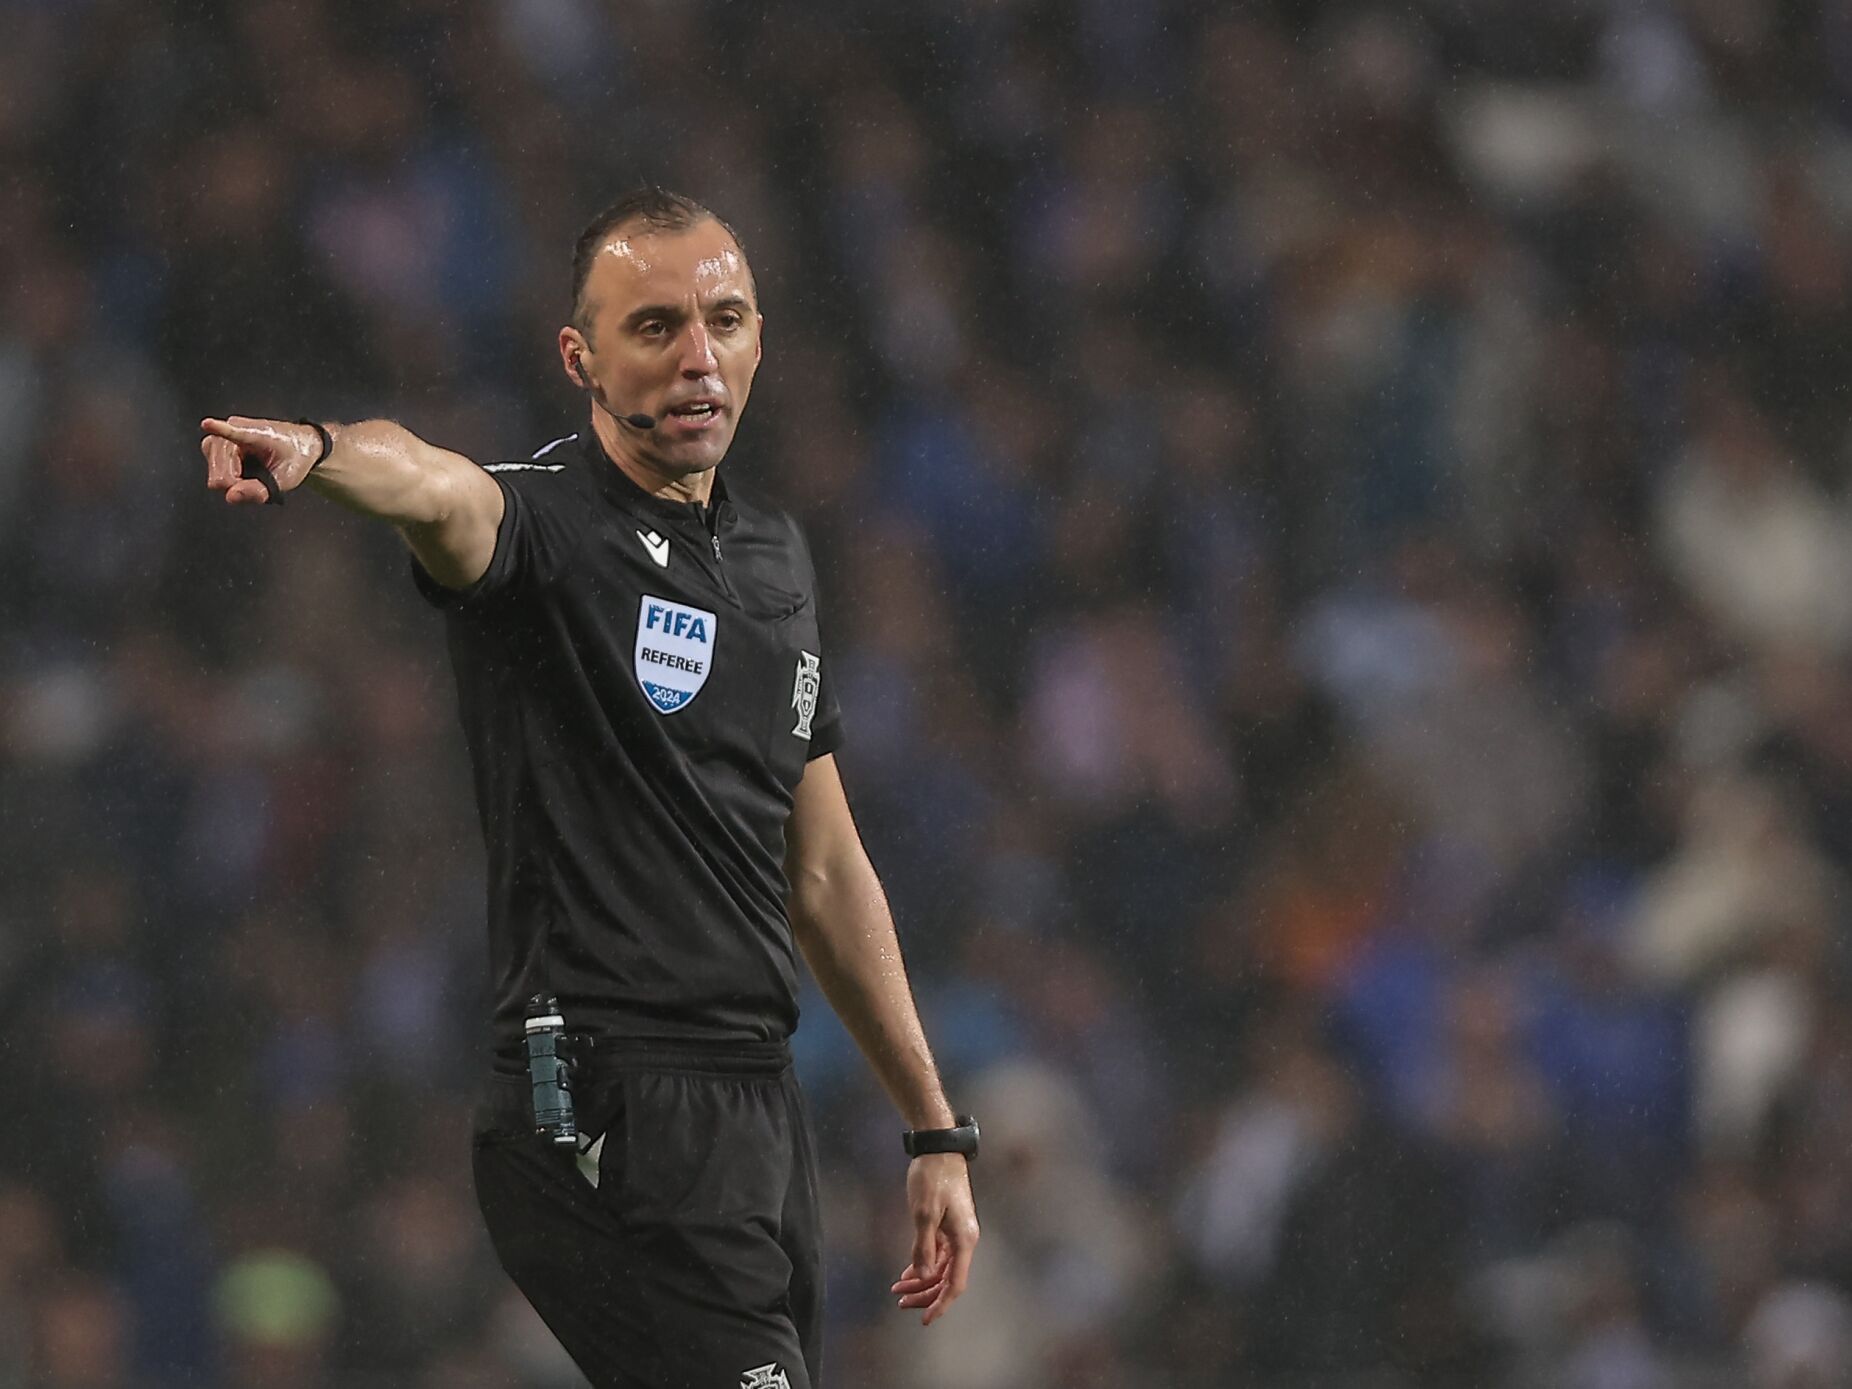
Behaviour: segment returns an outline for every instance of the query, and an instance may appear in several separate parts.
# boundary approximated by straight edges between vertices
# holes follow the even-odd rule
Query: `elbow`
[[[456,478],[443,467],[427,467],[422,470],[422,484],[416,491],[413,524],[435,528],[446,526],[456,516],[462,500]]]
[[[803,880],[794,876],[791,880],[787,904],[787,915],[794,935],[801,943],[814,936],[816,915],[814,894]]]
[[[826,924],[830,918],[830,879],[823,872],[812,870],[798,870],[791,873],[788,903],[788,916],[795,940],[809,954],[824,938]]]

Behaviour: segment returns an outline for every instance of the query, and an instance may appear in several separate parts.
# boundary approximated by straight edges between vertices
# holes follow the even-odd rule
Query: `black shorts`
[[[823,1291],[815,1161],[804,1102],[783,1043],[726,1046],[618,1043],[580,1067],[575,1077],[575,1104],[583,1133],[605,1132],[595,1188],[573,1154],[534,1135],[528,1077],[496,1072],[473,1125],[474,1171],[478,1200],[500,1262],[596,1389],[818,1389]]]

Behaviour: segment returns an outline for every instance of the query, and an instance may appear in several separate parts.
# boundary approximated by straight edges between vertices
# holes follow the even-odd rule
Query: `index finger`
[[[268,422],[244,417],[233,416],[227,419],[208,417],[200,420],[200,427],[203,433],[225,439],[242,446],[252,447],[262,443],[275,441],[275,431],[268,427]]]

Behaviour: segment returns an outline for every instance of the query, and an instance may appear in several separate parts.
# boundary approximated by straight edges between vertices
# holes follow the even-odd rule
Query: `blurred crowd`
[[[1831,1389],[1852,1384],[1852,432],[1852,10],[1820,0],[627,0],[0,0],[0,1296],[0,1389],[567,1389],[579,1380],[492,1262],[468,1186],[466,1118],[484,1062],[482,862],[438,621],[416,600],[397,539],[320,503],[235,513],[205,494],[193,423],[207,413],[390,417],[480,460],[523,457],[584,413],[556,368],[573,234],[614,193],[647,179],[704,199],[741,229],[769,320],[761,380],[729,467],[799,513],[818,553],[852,800],[893,899],[929,1028],[958,1104],[984,1119],[979,1275],[947,1323],[924,1333],[886,1299],[907,1250],[896,1117],[814,990],[795,1041],[822,1140],[830,1259],[828,1381],[845,1389],[1402,1389]]]

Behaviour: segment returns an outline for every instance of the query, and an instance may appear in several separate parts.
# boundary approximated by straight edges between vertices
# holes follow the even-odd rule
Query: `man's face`
[[[581,338],[570,329],[562,331],[562,350],[579,353],[581,369],[608,409],[618,415],[641,411],[658,419],[654,431],[618,428],[652,470],[676,479],[710,470],[724,458],[748,398],[761,353],[761,325],[751,273],[733,237],[716,221],[705,220],[681,232],[654,231],[637,224],[614,233],[596,256],[585,285],[583,318],[589,329]]]

